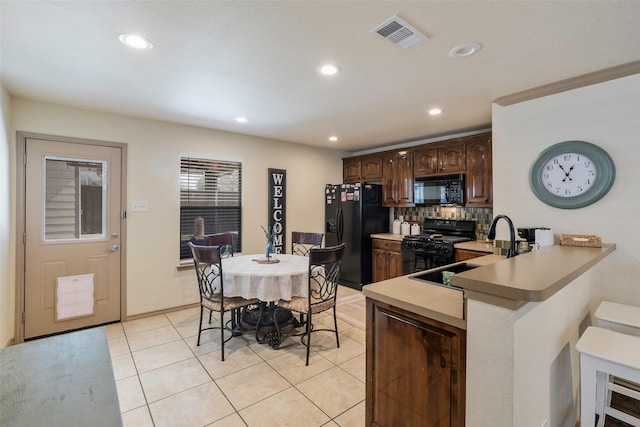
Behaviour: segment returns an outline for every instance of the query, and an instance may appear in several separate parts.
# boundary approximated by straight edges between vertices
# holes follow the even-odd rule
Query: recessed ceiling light
[[[129,34],[125,33],[120,35],[119,38],[122,43],[130,47],[138,49],[150,49],[154,46],[151,41],[141,36],[134,34]]]
[[[336,136],[331,136],[327,139],[330,139],[328,140],[332,142],[336,142],[338,141],[338,137]]]
[[[433,108],[428,111],[428,114],[433,116],[436,115],[440,115],[442,112],[442,110],[438,108]]]
[[[481,45],[478,43],[464,43],[454,47],[449,53],[449,56],[456,59],[468,57],[476,53],[481,49]]]
[[[331,64],[325,64],[327,65],[323,65],[318,68],[318,72],[322,74],[327,76],[331,76],[336,74],[342,70],[339,66]]]
[[[245,117],[241,116],[235,118],[235,121],[239,123],[247,123],[248,121],[249,120]]]

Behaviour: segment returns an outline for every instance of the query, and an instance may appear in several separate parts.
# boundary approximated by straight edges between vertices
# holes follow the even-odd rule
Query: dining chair
[[[209,234],[203,236],[204,244],[207,246],[219,246],[220,248],[221,257],[223,258],[234,257],[233,233],[217,233],[215,234]],[[240,310],[233,310],[231,315],[232,315],[234,322],[239,323],[241,317]],[[209,316],[209,323],[211,323],[212,314],[210,311]]]
[[[291,253],[294,255],[309,256],[309,250],[313,248],[321,248],[324,235],[323,233],[307,232],[302,232],[292,231],[292,242]]]
[[[346,244],[325,248],[314,248],[309,251],[308,290],[308,297],[295,296],[288,300],[278,300],[274,314],[274,318],[278,318],[278,311],[287,310],[305,315],[307,319],[305,323],[305,331],[300,333],[283,334],[278,323],[274,322],[279,336],[301,336],[302,343],[307,346],[306,363],[308,367],[310,350],[311,336],[313,332],[325,331],[334,332],[336,336],[336,344],[339,349],[339,341],[336,312],[336,304],[337,292],[342,260]],[[313,325],[313,316],[333,308],[334,329],[315,329]]]
[[[201,334],[203,330],[220,329],[221,353],[222,362],[224,359],[224,344],[233,337],[236,326],[236,317],[232,314],[229,328],[225,323],[224,314],[229,311],[236,311],[243,307],[251,305],[257,305],[262,315],[262,309],[257,298],[247,299],[235,296],[229,297],[224,295],[224,284],[222,266],[221,248],[217,246],[207,246],[195,245],[189,242],[194,262],[200,296],[200,315],[197,345],[200,345]],[[202,324],[203,314],[206,308],[210,313],[209,324],[211,324],[211,315],[213,311],[220,313],[220,326],[210,326],[203,328]],[[231,332],[231,336],[225,339],[224,330]]]
[[[204,235],[205,245],[210,246],[219,246],[222,259],[234,255],[233,234],[231,233],[218,233],[214,234]]]

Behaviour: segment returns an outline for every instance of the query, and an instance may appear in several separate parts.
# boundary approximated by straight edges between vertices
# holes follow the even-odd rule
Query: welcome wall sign
[[[286,252],[286,170],[280,169],[274,169],[268,168],[269,190],[269,218],[268,223],[273,237],[274,251],[278,254]]]

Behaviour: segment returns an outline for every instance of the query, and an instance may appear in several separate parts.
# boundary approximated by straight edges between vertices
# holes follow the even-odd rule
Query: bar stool
[[[616,392],[640,401],[640,392],[621,384],[611,382],[610,378],[614,376],[631,382],[640,383],[640,338],[606,329],[591,326],[587,328],[575,346],[580,355],[581,403],[581,425],[587,427],[593,426],[595,422],[595,415],[598,414],[598,427],[604,426],[605,416],[607,415],[625,422],[636,427],[640,426],[640,418],[611,407],[611,391]]]
[[[640,307],[606,301],[602,301],[593,315],[597,320],[598,326],[624,333],[636,336],[640,336]]]

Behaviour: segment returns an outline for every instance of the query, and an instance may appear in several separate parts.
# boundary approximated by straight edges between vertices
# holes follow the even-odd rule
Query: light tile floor
[[[198,307],[107,326],[107,333],[124,425],[137,427],[186,426],[333,426],[350,427],[363,426],[365,419],[365,303],[361,292],[341,286],[338,292],[338,326],[341,347],[336,349],[335,334],[326,332],[313,334],[309,366],[305,366],[306,351],[298,336],[285,339],[278,350],[256,342],[253,332],[232,339],[225,344],[225,361],[221,362],[219,330],[203,331],[200,346],[196,346],[199,312]],[[314,317],[314,323],[332,325],[331,311]]]

